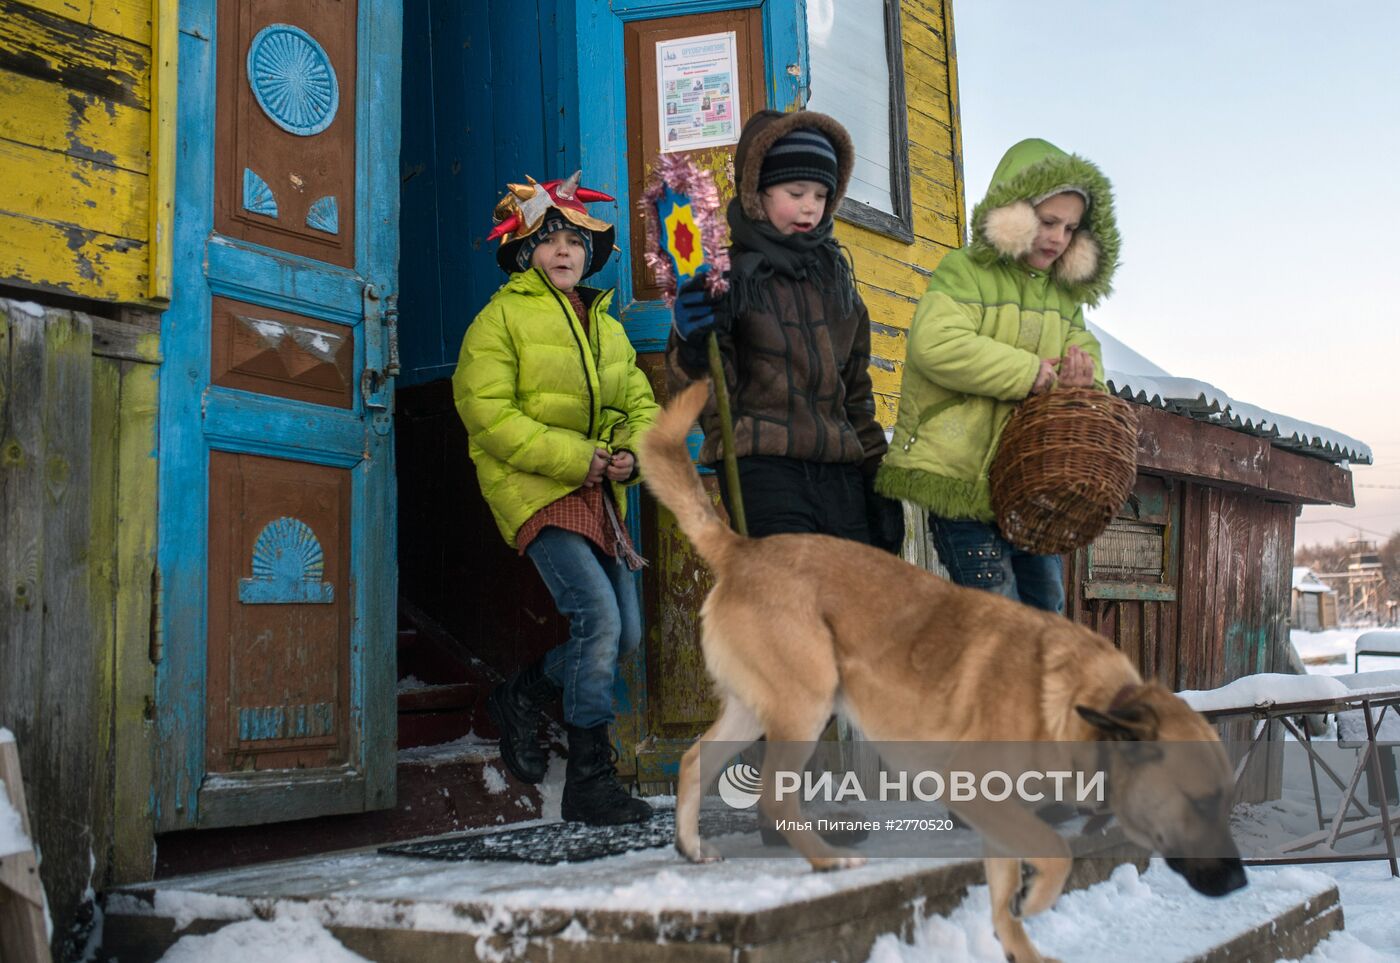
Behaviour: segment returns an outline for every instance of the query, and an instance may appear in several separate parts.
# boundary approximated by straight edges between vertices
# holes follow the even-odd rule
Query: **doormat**
[[[659,810],[645,823],[611,827],[592,827],[581,823],[561,822],[526,828],[392,845],[379,848],[379,853],[449,861],[504,861],[551,865],[563,862],[584,862],[635,851],[673,846],[675,837],[675,810]],[[732,811],[701,811],[701,835],[707,837],[737,833],[758,834],[757,814]]]

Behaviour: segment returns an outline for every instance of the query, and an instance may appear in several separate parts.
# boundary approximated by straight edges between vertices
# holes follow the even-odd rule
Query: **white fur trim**
[[[1057,260],[1054,270],[1057,277],[1066,283],[1075,284],[1086,282],[1093,278],[1098,268],[1100,251],[1099,246],[1093,235],[1084,230],[1076,233],[1069,246]]]
[[[984,220],[983,234],[987,242],[1001,254],[1011,258],[1020,258],[1031,251],[1039,225],[1038,217],[1032,205],[1024,199],[989,211]]]

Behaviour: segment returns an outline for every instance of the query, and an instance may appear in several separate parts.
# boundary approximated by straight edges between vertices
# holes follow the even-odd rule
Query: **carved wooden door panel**
[[[387,0],[193,0],[181,4],[175,299],[163,325],[160,570],[156,720],[162,765],[155,793],[158,831],[287,820],[389,806],[394,800],[394,615],[396,595],[391,417],[397,248],[400,7]]]

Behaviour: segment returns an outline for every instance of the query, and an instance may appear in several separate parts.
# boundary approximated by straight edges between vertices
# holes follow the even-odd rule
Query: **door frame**
[[[396,286],[398,243],[401,10],[396,0],[360,0],[357,18],[356,199],[355,268],[347,269],[214,234],[217,0],[183,0],[179,6],[176,202],[173,233],[175,296],[162,321],[158,554],[152,652],[156,665],[157,780],[150,790],[156,832],[289,819],[391,806],[395,796],[395,637],[397,592],[392,432],[376,433],[357,383],[351,410],[325,413],[329,431],[315,450],[269,439],[250,427],[243,411],[252,407],[267,424],[296,417],[298,404],[210,386],[211,298],[222,295],[349,326],[355,334],[355,371],[386,369],[388,349],[381,320]],[[298,787],[258,819],[247,819],[248,801],[280,778],[273,772],[205,787],[205,717],[207,669],[209,510],[208,461],[211,447],[352,469],[350,577],[350,764],[354,777],[289,779],[283,771],[279,783]],[[270,295],[244,282],[255,265],[272,256],[297,273],[296,292]],[[386,407],[376,416],[385,426],[392,397],[392,380],[378,388]]]
[[[795,109],[806,104],[808,66],[805,0],[571,0],[558,0],[557,17],[560,58],[556,104],[563,116],[560,134],[564,172],[582,169],[586,185],[616,197],[615,224],[627,226],[634,201],[630,192],[626,122],[627,100],[623,26],[629,22],[761,7],[766,105],[774,110]],[[633,295],[632,240],[627,229],[616,233],[620,253],[598,277],[598,287],[616,286],[614,305],[637,353],[664,351],[671,324],[671,311],[660,300],[636,301]],[[645,659],[639,669],[622,672],[615,695],[619,710],[618,727],[628,740],[648,745],[647,756],[664,760],[656,764],[674,770],[688,741],[656,740],[648,730],[649,711]],[[642,545],[640,489],[628,490],[627,524],[634,543]]]
[[[632,208],[627,167],[627,132],[625,123],[608,122],[627,115],[623,25],[627,22],[761,7],[767,106],[779,110],[801,107],[806,101],[808,69],[805,0],[613,0],[607,5],[590,0],[560,0],[560,22],[572,17],[576,43],[573,64],[560,64],[561,102],[575,129],[564,129],[564,168],[584,170],[584,182],[617,198],[617,224],[629,223]],[[617,244],[622,254],[611,262],[599,281],[618,288],[614,304],[637,352],[664,351],[671,322],[670,311],[661,301],[634,301],[630,239],[627,231],[619,231]],[[577,68],[580,63],[589,67],[583,74]]]

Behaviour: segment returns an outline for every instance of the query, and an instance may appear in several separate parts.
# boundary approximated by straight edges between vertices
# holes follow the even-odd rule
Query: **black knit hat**
[[[797,180],[809,180],[822,184],[832,193],[837,188],[838,158],[831,141],[821,132],[813,128],[797,128],[775,141],[763,157],[757,189],[762,190],[775,185]]]

